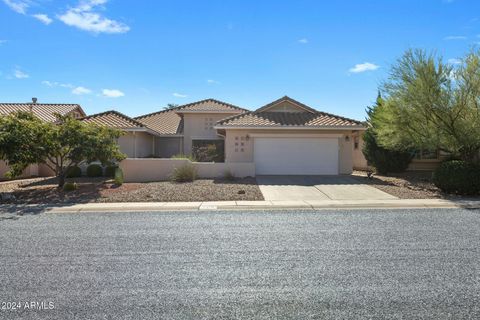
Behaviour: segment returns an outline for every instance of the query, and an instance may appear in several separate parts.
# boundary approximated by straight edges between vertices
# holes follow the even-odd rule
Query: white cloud
[[[209,84],[218,84],[221,82],[212,79],[208,79],[207,82]]]
[[[103,96],[111,98],[116,98],[121,97],[125,95],[122,91],[115,89],[103,89],[102,92]]]
[[[26,14],[26,10],[28,9],[29,5],[30,4],[26,1],[16,0],[2,0],[9,8],[16,12],[20,14]]]
[[[369,71],[373,71],[378,69],[379,67],[379,66],[369,62],[364,62],[366,63],[358,64],[357,64],[353,67],[349,69],[349,72],[352,73],[359,73]]]
[[[22,70],[17,69],[15,70],[14,71],[14,77],[18,79],[22,79],[29,78],[29,75],[27,73],[20,71]]]
[[[466,40],[467,38],[466,36],[460,35],[450,35],[452,36],[447,36],[443,39],[448,41],[455,40]]]
[[[463,62],[459,59],[455,58],[451,58],[450,60],[449,58],[447,62],[452,65],[458,65],[462,63]]]
[[[0,45],[1,45],[7,42],[7,40],[0,40]]]
[[[69,88],[73,88],[75,87],[71,84],[65,83],[54,82],[46,80],[45,80],[41,82],[42,84],[47,86],[50,87],[58,87]]]
[[[302,44],[307,44],[309,42],[308,39],[304,38],[300,39],[297,41]]]
[[[52,23],[54,21],[45,14],[34,14],[32,16],[46,25],[48,25]]]
[[[173,93],[172,95],[175,97],[183,98],[187,97],[187,95],[178,93]]]
[[[73,94],[78,95],[89,94],[93,91],[89,89],[81,86],[74,88],[72,91]]]
[[[87,31],[95,33],[124,33],[130,30],[130,27],[124,23],[109,19],[105,17],[100,13],[94,11],[97,7],[105,4],[108,0],[86,0],[80,2],[77,6],[69,9],[63,14],[58,16],[58,18],[67,25],[72,26]]]

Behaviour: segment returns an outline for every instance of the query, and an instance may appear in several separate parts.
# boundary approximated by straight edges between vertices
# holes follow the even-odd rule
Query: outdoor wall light
[[[349,142],[350,138],[348,135],[346,136],[345,137],[345,141],[348,142]]]
[[[250,137],[247,133],[246,137],[246,141],[249,141]]]

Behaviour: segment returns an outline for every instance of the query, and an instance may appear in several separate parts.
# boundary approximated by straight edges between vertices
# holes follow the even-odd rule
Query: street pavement
[[[0,319],[476,319],[480,318],[480,210],[454,209],[371,209],[367,210],[201,211],[190,212],[84,213],[47,213],[19,216],[0,215]],[[18,310],[11,310],[13,301]]]

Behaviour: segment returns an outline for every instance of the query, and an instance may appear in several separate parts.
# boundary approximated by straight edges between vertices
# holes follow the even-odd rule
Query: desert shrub
[[[90,164],[87,168],[86,172],[88,177],[99,177],[103,175],[103,170],[101,166],[97,164]]]
[[[225,180],[230,181],[236,180],[234,179],[236,178],[234,174],[231,170],[227,169],[224,173],[224,176]]]
[[[82,175],[82,171],[81,171],[80,167],[76,166],[75,166],[68,168],[68,169],[65,176],[67,178],[71,178],[80,177]]]
[[[115,169],[114,178],[115,184],[119,186],[123,184],[124,183],[124,179],[123,172],[121,168],[117,168]]]
[[[385,149],[377,144],[375,133],[370,127],[363,135],[364,143],[363,149],[362,151],[369,165],[373,166],[379,174],[384,174],[402,172],[407,169],[413,157],[413,153],[405,151],[397,151]]]
[[[68,192],[76,190],[78,187],[76,183],[74,182],[68,182],[66,183],[65,183],[63,187],[63,191]]]
[[[198,160],[194,157],[196,156],[190,155],[180,154],[176,154],[171,157],[171,159],[186,159],[192,161],[190,162],[195,162]]]
[[[433,178],[434,184],[443,191],[449,193],[455,193],[465,195],[474,195],[480,193],[480,166],[458,160],[453,160],[444,162],[434,171]]]
[[[187,164],[182,166],[175,168],[171,177],[171,180],[177,182],[189,182],[194,181],[197,177],[197,172],[194,166],[190,164]]]
[[[112,179],[115,175],[116,170],[118,167],[118,165],[108,165],[105,169],[104,173],[105,177],[112,177]]]

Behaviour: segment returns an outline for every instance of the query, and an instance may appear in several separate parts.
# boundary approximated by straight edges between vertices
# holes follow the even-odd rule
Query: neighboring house
[[[59,114],[63,116],[67,115],[71,115],[76,118],[80,118],[86,115],[81,106],[77,104],[62,104],[38,103],[36,98],[32,98],[32,103],[0,103],[0,116],[4,116],[19,111],[31,112],[40,119],[46,122],[55,122],[57,118],[55,114]],[[51,170],[47,167],[41,164],[28,166],[21,177],[36,176],[38,175],[43,176],[48,176],[52,174]],[[4,179],[5,173],[9,170],[8,166],[5,162],[0,160],[0,180]]]

